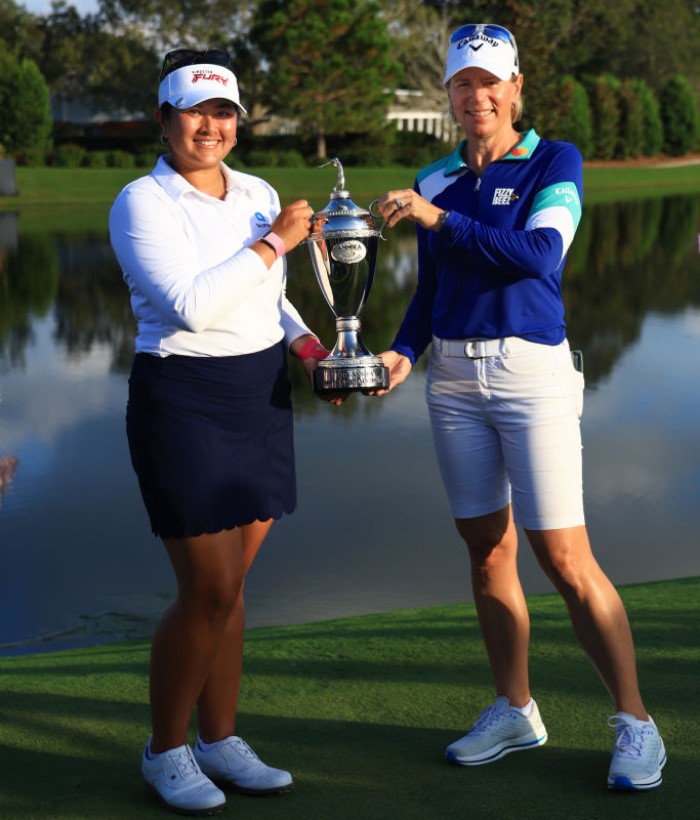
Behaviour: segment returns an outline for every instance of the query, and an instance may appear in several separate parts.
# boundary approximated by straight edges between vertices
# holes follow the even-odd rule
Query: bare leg
[[[494,513],[476,518],[455,520],[458,531],[467,544],[469,550],[473,593],[481,629],[494,679],[497,695],[507,696],[512,706],[524,706],[530,698],[528,667],[528,653],[530,626],[526,604],[517,569],[517,535],[509,506]]]
[[[235,734],[235,721],[237,710],[242,668],[245,624],[243,590],[243,585],[234,607],[229,617],[219,649],[210,666],[209,674],[197,704],[200,735],[205,742],[211,743]],[[243,567],[244,579],[272,524],[272,519],[265,522],[256,521],[241,528]]]
[[[626,712],[641,720],[648,720],[648,715],[642,701],[638,685],[634,645],[628,619],[618,593],[598,564],[591,550],[585,525],[563,529],[526,532],[540,565],[566,602],[577,639],[594,664],[609,692],[617,710]]]
[[[242,614],[237,621],[234,613],[239,602],[242,611],[242,590],[245,572],[252,558],[245,563],[242,528],[183,539],[167,539],[165,544],[177,578],[178,586],[177,599],[164,615],[154,637],[151,658],[151,703],[153,730],[152,750],[157,753],[186,743],[192,712],[205,687],[225,637],[231,630],[242,629]]]

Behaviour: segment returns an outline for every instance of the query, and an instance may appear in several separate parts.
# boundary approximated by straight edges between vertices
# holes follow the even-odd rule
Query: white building
[[[453,142],[457,136],[457,128],[445,106],[440,107],[424,96],[423,92],[404,89],[397,89],[394,100],[387,113],[387,119],[396,123],[397,129],[401,131],[417,132],[430,134],[444,141]]]

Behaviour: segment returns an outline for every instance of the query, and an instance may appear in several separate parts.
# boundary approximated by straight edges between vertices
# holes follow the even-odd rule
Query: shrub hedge
[[[621,80],[604,74],[579,79],[566,75],[559,84],[556,111],[543,137],[575,142],[586,160],[623,159],[664,153],[678,156],[700,148],[700,116],[695,93],[686,79],[677,74],[657,93],[644,81],[632,78]],[[164,148],[157,143],[151,125],[143,123],[131,133],[130,137],[94,134],[88,136],[64,124],[56,124],[54,130],[54,149],[48,152],[39,148],[26,147],[11,153],[19,165],[69,167],[151,168]],[[417,168],[425,166],[452,149],[452,144],[444,142],[429,134],[403,131],[388,126],[373,134],[328,135],[328,157],[339,156],[345,165],[379,167],[402,166]],[[315,155],[316,145],[313,137],[298,134],[255,137],[242,124],[236,149],[227,160],[230,165],[241,168],[262,166],[296,168],[323,164],[324,160]]]

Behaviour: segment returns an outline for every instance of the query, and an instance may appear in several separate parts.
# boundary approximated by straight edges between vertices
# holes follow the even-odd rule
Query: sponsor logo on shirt
[[[555,194],[559,195],[564,197],[566,203],[574,203],[578,204],[579,200],[577,191],[575,187],[568,185],[560,186],[555,188]]]
[[[495,188],[492,201],[492,205],[508,205],[520,198],[517,194],[516,195],[513,188]]]
[[[260,212],[255,212],[254,216],[256,221],[256,227],[270,227],[271,224],[268,217]]]

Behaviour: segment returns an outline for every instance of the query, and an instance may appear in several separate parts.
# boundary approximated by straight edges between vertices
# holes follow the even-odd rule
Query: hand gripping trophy
[[[331,192],[329,205],[315,214],[311,234],[305,241],[309,247],[315,275],[325,298],[336,318],[337,341],[329,356],[321,361],[314,373],[314,390],[320,394],[344,391],[361,391],[389,388],[389,372],[381,358],[372,354],[364,345],[360,337],[360,316],[369,296],[375,271],[378,240],[382,234],[376,227],[370,210],[364,210],[353,203],[346,189],[342,164],[335,158],[324,165],[334,165],[338,173],[338,182]]]

